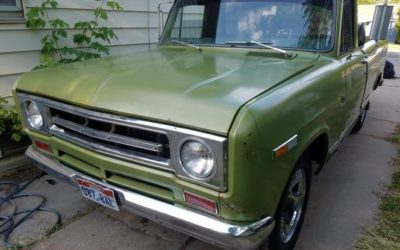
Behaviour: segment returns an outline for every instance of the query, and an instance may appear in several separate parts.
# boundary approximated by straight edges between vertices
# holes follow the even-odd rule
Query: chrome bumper
[[[163,225],[190,235],[210,243],[229,249],[252,249],[258,247],[269,235],[272,231],[274,226],[274,221],[271,217],[267,217],[259,221],[252,223],[231,223],[224,221],[169,204],[140,194],[129,191],[104,183],[98,181],[73,170],[39,153],[31,146],[26,152],[27,157],[31,159],[36,166],[49,174],[75,185],[75,181],[76,177],[82,177],[114,190],[118,195],[121,201],[122,207],[138,215],[149,219]]]

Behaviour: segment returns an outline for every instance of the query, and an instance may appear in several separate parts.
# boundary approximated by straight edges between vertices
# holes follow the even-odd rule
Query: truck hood
[[[298,57],[292,60],[273,58],[261,55],[249,55],[246,50],[232,53],[232,50],[209,51],[205,50],[201,53],[191,48],[174,48],[159,48],[152,52],[134,54],[121,57],[112,57],[60,66],[49,69],[33,71],[22,76],[16,86],[17,91],[23,91],[43,96],[84,107],[121,114],[143,119],[194,128],[199,128],[204,131],[226,134],[229,129],[234,118],[240,107],[258,95],[310,68],[315,58],[304,58]]]

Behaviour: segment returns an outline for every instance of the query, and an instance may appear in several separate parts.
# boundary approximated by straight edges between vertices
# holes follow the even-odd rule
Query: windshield
[[[250,41],[255,41],[276,47],[305,50],[326,51],[333,47],[333,15],[333,0],[240,0],[177,0],[172,8],[161,43],[170,43],[174,40],[187,43],[231,46],[243,45]]]

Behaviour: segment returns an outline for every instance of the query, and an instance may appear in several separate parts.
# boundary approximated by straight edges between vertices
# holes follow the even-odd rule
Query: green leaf
[[[94,11],[95,16],[96,18],[100,18],[104,20],[107,20],[108,18],[108,16],[105,10],[104,9],[100,7],[101,8],[96,8]]]
[[[33,7],[27,14],[27,21],[26,23],[28,28],[34,29],[35,28],[41,28],[45,26],[46,22],[43,18],[44,14],[44,12],[41,8],[37,7]]]
[[[44,19],[40,18],[36,20],[35,23],[35,27],[42,28],[46,26],[46,21]]]
[[[117,2],[112,0],[111,1],[107,1],[107,7],[108,5],[111,9],[119,11],[122,11],[123,10],[122,6]]]
[[[85,43],[90,44],[91,40],[91,38],[84,34],[80,33],[73,35],[73,40],[75,44],[81,45]]]
[[[49,21],[50,25],[54,28],[69,28],[69,24],[62,20],[58,18],[56,19],[54,19]]]
[[[107,7],[108,5],[111,9],[115,9],[116,7],[115,6],[115,2],[113,1],[107,1]]]
[[[1,97],[0,98],[0,104],[6,104],[9,102],[5,101],[7,100]]]
[[[43,64],[39,64],[41,65],[36,66],[31,70],[33,71],[43,69],[48,68],[48,66]]]
[[[43,44],[47,42],[49,39],[50,41],[50,36],[49,35],[45,35],[41,40],[42,45]]]
[[[77,29],[87,29],[91,28],[91,23],[86,21],[83,21],[75,23],[74,28]]]
[[[28,20],[33,19],[35,19],[39,17],[40,15],[41,17],[40,12],[40,8],[38,7],[32,7],[28,13],[27,12],[27,16],[26,14]]]
[[[50,55],[44,54],[42,54],[40,58],[41,65],[42,64],[47,66],[50,67],[54,66],[55,62],[54,57]]]
[[[109,48],[108,48],[105,46],[97,42],[94,42],[89,46],[96,51],[99,51],[97,52],[108,54],[109,52]]]
[[[117,10],[119,11],[123,11],[124,9],[120,4],[116,2],[115,5]]]
[[[58,4],[58,2],[56,1],[50,1],[49,3],[52,9],[53,7],[53,9],[56,8],[57,8]]]
[[[93,36],[97,39],[100,39],[107,42],[107,43],[111,43],[111,39],[117,39],[117,38],[113,30],[109,28],[105,27],[101,27],[96,31],[93,32]]]
[[[52,55],[57,52],[56,45],[54,40],[49,40],[44,43],[43,42],[42,50],[42,54],[47,55]]]
[[[113,30],[112,29],[108,29],[107,31],[108,35],[109,38],[114,39],[112,38],[117,38]]]
[[[66,47],[66,46],[62,48],[61,47],[60,52],[64,55],[73,55],[75,54],[75,50],[72,48]]]
[[[67,38],[68,35],[66,30],[62,29],[60,30],[58,30],[58,34],[63,37],[66,38]]]
[[[20,142],[22,138],[22,135],[19,133],[15,132],[11,134],[11,139],[16,142]]]
[[[52,30],[51,33],[50,39],[54,41],[55,43],[59,41],[59,37],[57,33],[57,30]]]

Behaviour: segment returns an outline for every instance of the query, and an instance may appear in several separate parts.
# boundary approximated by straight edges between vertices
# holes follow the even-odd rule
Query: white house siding
[[[112,55],[126,54],[130,52],[147,50],[150,42],[151,46],[158,42],[158,20],[159,22],[157,7],[160,3],[165,3],[169,0],[118,0],[125,10],[121,12],[108,10],[109,20],[100,24],[112,28],[118,37],[118,40],[113,40],[110,49]],[[39,64],[41,44],[40,42],[44,35],[48,33],[49,29],[45,28],[41,30],[33,30],[27,29],[25,23],[0,23],[0,96],[7,96],[11,94],[11,88],[16,79],[23,73],[31,70]],[[93,20],[93,10],[98,7],[99,2],[92,0],[58,0],[60,6],[55,10],[49,10],[50,17],[58,17],[64,20],[72,26],[75,22],[83,20]],[[22,0],[26,14],[31,7],[37,6],[42,2],[39,0]],[[161,5],[166,19],[166,13],[172,4]],[[70,46],[74,46],[70,40],[66,45]],[[73,34],[75,31],[70,28],[69,33]]]

